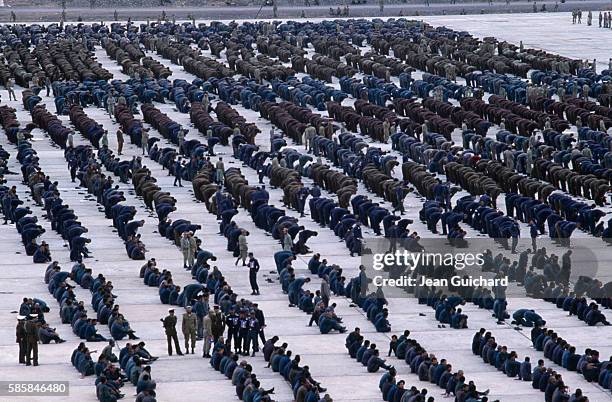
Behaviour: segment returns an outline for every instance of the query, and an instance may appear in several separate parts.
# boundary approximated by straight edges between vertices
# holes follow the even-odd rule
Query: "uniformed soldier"
[[[182,150],[183,145],[185,136],[185,131],[182,127],[178,132],[178,140],[179,150]],[[212,134],[212,129],[211,132]]]
[[[226,347],[231,350],[232,339],[234,343],[234,348],[236,353],[240,353],[241,349],[241,345],[239,339],[239,316],[235,312],[235,308],[231,306],[229,312],[226,318],[228,332],[226,340]]]
[[[215,169],[216,167],[216,177],[217,183],[222,185],[224,182],[224,164],[222,158],[219,158],[219,159],[216,164]]]
[[[288,232],[288,228],[284,228],[283,231],[282,241],[283,251],[292,251],[293,244],[293,240],[291,236]]]
[[[186,313],[182,317],[182,330],[185,340],[185,344],[186,354],[190,353],[189,352],[189,340],[191,340],[191,353],[195,354],[196,336],[197,322],[195,314],[193,314],[191,306],[186,307]]]
[[[202,104],[203,108],[206,112],[208,112],[209,104],[209,97],[207,92],[206,91],[202,100]]]
[[[388,120],[384,120],[383,125],[383,132],[384,142],[387,143],[390,136],[390,129],[391,125],[389,121]]]
[[[304,142],[309,153],[312,151],[312,146],[313,140],[316,135],[316,128],[312,126],[313,125],[309,123],[305,129],[303,134],[304,138]]]
[[[252,288],[252,295],[260,295],[259,288],[257,282],[257,274],[260,268],[259,261],[253,257],[253,252],[248,253],[249,260],[248,264],[249,272],[249,281]]]
[[[245,356],[249,354],[249,343],[250,343],[248,338],[249,334],[249,324],[248,319],[244,310],[243,309],[240,313],[238,321],[238,343],[236,346],[236,353],[239,353]]]
[[[19,346],[19,363],[24,364],[26,363],[26,354],[27,346],[26,339],[25,322],[26,316],[20,315],[17,317],[16,336],[16,341]]]
[[[559,101],[562,102],[564,101],[565,90],[564,86],[560,85],[557,90],[557,94],[559,98]]]
[[[188,269],[189,269],[193,266],[189,264],[193,261],[193,257],[191,254],[191,250],[189,240],[189,232],[184,232],[181,237],[180,242],[181,251],[183,255],[183,261],[184,265],[183,268]]]
[[[109,115],[109,117],[113,118],[116,101],[113,93],[112,93],[108,96],[107,100],[107,104],[106,108]]]
[[[8,92],[9,97],[9,101],[12,100],[17,101],[14,89],[14,82],[12,78],[8,78],[10,79],[6,80],[5,87]]]
[[[122,155],[122,153],[124,142],[123,132],[119,129],[116,134],[117,140],[117,149],[118,155]]]
[[[246,261],[248,254],[248,246],[247,237],[248,233],[246,230],[242,230],[238,238],[239,248],[239,253],[240,253],[235,263],[236,266],[241,259],[242,261],[242,266],[246,266]]]
[[[169,356],[172,356],[172,342],[173,340],[177,354],[182,356],[183,354],[180,349],[178,338],[176,330],[177,318],[174,313],[174,309],[170,308],[168,311],[169,315],[164,318],[159,320],[163,322],[163,324],[167,339],[168,348],[168,352]]]
[[[252,344],[253,351],[251,355],[253,358],[256,352],[259,352],[259,348],[258,337],[260,330],[260,324],[256,316],[255,311],[252,311],[248,320],[248,339],[249,341],[246,348],[247,355],[251,342]]]
[[[427,120],[425,120],[423,124],[421,126],[421,132],[423,136],[423,141],[425,141],[425,137],[428,133],[429,129],[428,127],[429,121]]]
[[[145,155],[145,153],[148,153],[148,143],[149,137],[148,132],[149,130],[145,128],[145,129],[142,130],[141,135],[141,141],[142,155]]]
[[[38,334],[39,326],[36,315],[29,315],[28,319],[25,323],[26,347],[26,365],[29,366],[32,364],[35,366],[38,366],[38,343],[39,339]]]

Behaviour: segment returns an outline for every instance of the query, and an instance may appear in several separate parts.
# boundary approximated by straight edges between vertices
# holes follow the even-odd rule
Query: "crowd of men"
[[[512,253],[522,251],[516,264],[502,258],[489,267],[523,284],[528,295],[538,295],[592,325],[610,325],[599,307],[610,307],[605,285],[595,280],[584,293],[570,292],[567,266],[536,247],[537,238],[545,233],[565,246],[576,229],[606,240],[605,212],[562,193],[585,197],[602,207],[610,190],[610,145],[606,131],[612,124],[592,100],[609,94],[609,84],[592,69],[575,69],[575,60],[560,60],[552,68],[532,54],[507,44],[480,43],[478,48],[441,29],[401,45],[390,34],[372,37],[369,22],[318,24],[326,39],[306,38],[299,24],[289,24],[280,43],[296,51],[311,42],[317,51],[332,57],[366,39],[379,54],[370,78],[354,85],[361,98],[354,108],[340,107],[324,119],[302,105],[275,104],[277,86],[263,83],[283,79],[287,67],[250,56],[260,26],[246,27],[225,42],[205,35],[195,25],[149,24],[139,27],[143,45],[164,56],[173,54],[171,43],[180,46],[197,38],[202,49],[222,48],[245,53],[229,64],[252,73],[253,82],[227,78],[219,63],[187,52],[176,59],[187,71],[215,79],[171,84],[157,79],[156,67],[129,70],[131,84],[101,84],[105,75],[89,56],[95,40],[73,43],[92,72],[75,73],[79,79],[99,78],[97,83],[75,89],[68,83],[41,78],[23,93],[24,109],[64,152],[71,178],[95,196],[120,236],[130,259],[145,260],[145,247],[136,231],[146,223],[135,219],[135,207],[123,204],[124,194],[103,171],[103,167],[142,194],[159,219],[159,232],[181,249],[184,267],[197,282],[181,287],[174,283],[171,271],[158,269],[155,259],[149,259],[140,272],[145,284],[159,289],[160,302],[171,306],[162,321],[170,355],[196,354],[197,342],[203,341],[202,356],[216,369],[234,380],[238,395],[247,400],[270,398],[247,363],[237,363],[241,356],[255,357],[260,351],[291,385],[297,400],[320,400],[323,390],[285,346],[278,349],[264,334],[265,318],[257,303],[237,296],[219,269],[207,262],[217,260],[194,234],[201,227],[188,221],[168,218],[177,200],[157,189],[149,196],[154,180],[138,156],[129,161],[115,157],[108,144],[108,132],[79,112],[90,103],[105,108],[123,129],[117,131],[117,155],[123,155],[124,133],[143,155],[167,168],[178,188],[189,180],[209,212],[216,214],[236,266],[247,267],[252,296],[260,295],[257,279],[260,264],[249,249],[248,232],[232,220],[240,206],[248,210],[257,228],[272,234],[280,250],[274,254],[280,285],[290,304],[310,315],[322,334],[347,331],[330,297],[348,297],[363,310],[378,332],[391,332],[390,313],[383,296],[361,293],[367,279],[360,274],[347,283],[340,266],[330,265],[317,253],[308,264],[309,272],[322,278],[320,290],[309,290],[310,277],[299,276],[292,265],[297,255],[310,253],[305,241],[317,234],[272,204],[265,186],[250,186],[239,168],[226,169],[223,158],[213,154],[214,143],[232,145],[233,157],[258,173],[260,185],[267,176],[274,188],[281,187],[284,207],[295,209],[303,220],[308,204],[312,220],[333,231],[354,255],[363,253],[361,225],[370,227],[377,235],[403,239],[410,250],[421,250],[419,234],[407,228],[414,222],[402,219],[405,196],[416,189],[426,199],[418,216],[435,235],[438,221],[452,246],[465,247],[468,226],[495,239]],[[49,263],[44,280],[60,306],[61,322],[71,325],[76,336],[88,342],[107,342],[96,330],[97,322],[108,325],[113,340],[138,339],[115,300],[112,283],[102,275],[96,276],[82,261],[89,257],[87,230],[60,197],[59,186],[43,173],[27,132],[8,123],[11,111],[3,108],[1,117],[9,139],[17,145],[23,178],[36,204],[45,208],[53,229],[69,242],[72,270],[64,273],[52,259],[48,243],[35,241],[45,232],[13,188],[1,188],[3,218],[16,225],[26,249],[36,263]],[[147,364],[156,360],[141,344],[129,344],[114,358],[112,340],[95,364],[85,343],[75,350],[72,363],[83,376],[95,374],[99,399],[108,402],[121,398],[120,387],[129,380],[137,387],[141,401],[154,396],[155,383]],[[406,336],[394,339],[389,354],[405,348],[404,359],[421,379],[434,382],[461,401],[488,399],[461,372],[445,375],[449,367]],[[305,144],[306,154],[285,146],[288,142],[271,131],[269,154],[250,142],[244,125],[223,123],[225,112],[213,120],[207,92],[257,110],[297,144]],[[468,317],[459,306],[469,301],[493,311],[498,323],[510,318],[501,297],[485,297],[484,289],[472,289],[469,297],[448,296],[431,289],[416,295],[434,309],[439,328],[467,329]],[[44,303],[25,299],[16,329],[21,361],[38,365],[37,344],[63,341],[44,321]],[[355,331],[346,347],[369,371],[388,370],[380,388],[387,400],[425,401],[427,393],[394,382],[395,370],[381,358],[379,350]],[[487,87],[491,73],[477,74],[450,56],[461,52],[496,58],[495,70],[523,68],[523,58],[545,70],[543,80],[556,84],[558,91],[515,83],[507,76],[496,75],[497,83]],[[149,123],[178,148],[162,146],[134,116],[137,101],[148,104],[166,98],[176,104],[208,139],[206,145],[185,137],[184,129],[143,104],[143,115],[153,116]],[[448,57],[439,65],[422,64],[429,71],[444,71],[447,78],[437,77],[436,86],[403,75],[404,88],[417,92],[426,87],[423,106],[401,96],[388,77],[407,73],[386,57],[390,48],[407,62]],[[527,380],[529,359],[519,364],[516,354],[496,344],[494,338],[483,333],[477,354],[508,376]],[[75,126],[93,146],[74,146],[74,133],[38,104],[43,87],[52,87],[59,113],[67,112]],[[587,381],[609,385],[609,365],[599,363],[598,351],[589,349],[579,368]],[[553,402],[571,398],[559,374],[552,373],[537,385]],[[545,330],[544,355],[557,360],[572,349],[551,330]],[[518,309],[512,315],[513,325],[540,328],[547,323],[533,309]],[[345,68],[326,56],[309,59],[308,70],[338,76]],[[88,317],[67,279],[90,291],[96,318]],[[529,269],[523,262],[531,252],[517,249],[522,223],[528,223],[534,256]],[[492,93],[488,105],[455,80],[457,73]],[[580,141],[567,132],[570,103],[576,101],[585,109],[574,120]],[[404,26],[392,21],[379,24],[398,34],[419,35],[428,30],[418,23],[406,34]],[[360,180],[370,193],[392,202],[393,211],[356,190]],[[392,145],[393,153],[364,143],[363,135]],[[465,150],[450,141],[453,129],[461,131]],[[396,152],[403,156],[402,181],[394,178],[392,169],[400,164]],[[556,96],[566,112],[559,117],[550,112]],[[446,115],[448,97],[457,97],[461,105]],[[495,140],[485,135],[492,122],[500,125]],[[497,208],[497,196],[506,193],[506,214]],[[3,80],[11,98],[15,98],[12,77]],[[82,66],[72,59],[63,64],[65,72]],[[95,32],[110,38],[108,27],[96,25]],[[456,198],[457,186],[470,190],[470,195]],[[120,37],[125,32],[119,24],[109,28]],[[327,36],[338,34],[347,40],[339,44]],[[465,61],[486,67],[486,62],[466,57]],[[182,350],[178,337],[179,318],[184,340]],[[7,60],[22,60],[7,48]],[[20,84],[28,77],[12,69]],[[72,27],[69,32],[87,37],[88,33]],[[180,318],[172,305],[186,309]],[[574,20],[581,24],[582,13],[577,11]],[[588,400],[576,391],[575,401]],[[314,87],[329,89],[321,80]],[[338,197],[322,196],[321,189]]]

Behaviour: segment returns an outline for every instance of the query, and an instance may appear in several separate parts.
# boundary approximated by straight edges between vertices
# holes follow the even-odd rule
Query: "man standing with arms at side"
[[[216,180],[219,185],[223,186],[224,182],[224,164],[222,158],[220,157],[215,166],[216,172]]]
[[[258,321],[259,325],[259,330],[258,334],[260,339],[261,339],[262,344],[265,344],[266,340],[265,336],[264,329],[266,326],[265,321],[265,317],[263,311],[258,308],[258,303],[253,303],[253,312],[255,313],[255,317]]]
[[[292,251],[293,245],[293,240],[291,236],[288,232],[288,228],[284,228],[283,231],[281,243],[283,248],[283,251]]]
[[[188,232],[183,232],[180,240],[180,244],[181,250],[183,257],[183,264],[184,262],[183,268],[188,269],[192,268],[189,264],[191,249],[190,251],[189,234]]]
[[[22,315],[17,316],[16,337],[16,341],[19,346],[19,364],[26,364],[26,353],[27,347],[25,325],[25,321],[26,317]]]
[[[168,310],[169,315],[162,319],[160,319],[163,323],[167,339],[168,349],[168,355],[172,357],[172,342],[173,340],[176,351],[178,355],[182,356],[183,354],[180,349],[178,338],[176,330],[177,318],[174,313],[174,309],[172,308]]]
[[[142,128],[141,137],[141,141],[142,155],[145,155],[145,153],[148,153],[148,142],[149,138],[148,133],[149,129],[145,129],[147,128],[143,129]]]
[[[183,187],[182,182],[181,184],[183,167],[182,160],[183,159],[179,156],[176,161],[174,167],[174,174],[175,180],[174,178],[173,186],[177,186],[177,181],[179,187]]]
[[[26,342],[27,346],[26,355],[26,366],[30,366],[32,360],[34,366],[38,366],[38,343],[39,339],[38,334],[38,327],[37,316],[33,315],[29,315],[28,320],[25,324]]]
[[[203,333],[204,327],[203,325],[204,317],[208,315],[209,306],[208,308],[208,302],[204,300],[204,295],[199,295],[198,299],[194,305],[194,311],[196,315],[197,321],[197,340],[202,340],[204,336]]]
[[[190,268],[193,267],[193,266],[195,262],[194,258],[198,251],[198,246],[196,238],[194,237],[194,233],[190,230],[188,234],[189,250],[188,263]]]
[[[239,337],[239,318],[238,314],[236,314],[234,306],[230,306],[229,312],[226,316],[226,322],[228,330],[227,334],[226,343],[227,350],[231,350],[232,339],[234,343],[234,348],[237,354],[241,347]]]
[[[185,344],[186,354],[189,354],[189,342],[191,339],[191,353],[194,354],[195,352],[196,338],[196,334],[197,322],[195,314],[193,314],[191,306],[186,307],[186,313],[183,314],[182,319],[182,330],[185,340]]]
[[[10,78],[6,80],[5,87],[8,92],[9,97],[9,101],[12,100],[17,101],[14,89],[14,82],[12,78]]]
[[[247,265],[249,269],[249,279],[252,290],[251,295],[260,295],[259,288],[257,282],[257,276],[260,266],[257,259],[255,259],[252,252],[248,252],[249,261]]]
[[[180,128],[178,132],[178,137],[179,153],[183,152],[182,151],[185,137],[185,130],[182,128]]]
[[[122,133],[121,129],[118,129],[116,134],[117,142],[117,149],[118,155],[122,155],[122,153],[124,142],[123,131]]]
[[[532,245],[532,250],[535,252],[537,249],[537,244],[536,240],[538,236],[538,228],[534,221],[530,220],[529,222],[530,234]]]
[[[211,358],[210,351],[211,344],[212,338],[212,321],[211,317],[212,315],[212,311],[208,311],[206,315],[204,316],[203,321],[203,338],[204,342],[203,347],[203,353],[202,357],[207,358]]]

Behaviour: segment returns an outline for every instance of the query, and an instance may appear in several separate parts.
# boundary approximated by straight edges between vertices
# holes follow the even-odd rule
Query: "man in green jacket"
[[[25,325],[26,341],[26,365],[29,366],[33,363],[34,366],[38,366],[38,343],[39,339],[38,335],[39,329],[39,325],[37,319],[38,317],[34,315],[29,315],[28,320]]]
[[[197,322],[196,315],[192,313],[192,309],[190,305],[186,309],[186,313],[183,314],[182,319],[182,330],[185,340],[185,344],[186,354],[190,353],[189,352],[189,340],[191,340],[191,353],[195,354],[196,336]]]

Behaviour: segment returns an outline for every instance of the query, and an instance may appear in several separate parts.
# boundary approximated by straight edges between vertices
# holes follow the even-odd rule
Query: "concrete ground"
[[[54,180],[59,181],[62,199],[73,208],[93,240],[90,249],[94,257],[85,261],[96,273],[102,273],[113,282],[121,309],[149,350],[160,358],[153,366],[153,377],[157,383],[158,401],[200,400],[205,401],[237,401],[232,384],[210,367],[207,360],[201,358],[201,341],[196,355],[167,357],[165,337],[159,319],[165,315],[168,306],[161,304],[156,289],[143,286],[138,274],[142,262],[128,260],[122,242],[91,196],[71,183],[62,151],[53,144],[43,131],[35,129],[33,146],[40,156],[42,169]],[[218,222],[194,197],[188,182],[184,188],[173,187],[172,181],[156,162],[145,158],[144,162],[152,171],[162,189],[170,192],[179,200],[172,219],[185,218],[203,226],[197,234],[204,246],[218,257],[217,264],[236,292],[257,301],[266,315],[268,337],[276,334],[308,365],[313,376],[323,384],[335,401],[381,401],[377,385],[382,373],[370,374],[344,352],[344,335],[321,335],[316,327],[307,327],[308,316],[290,306],[277,281],[272,255],[281,248],[278,242],[254,226],[250,217],[242,209],[235,219],[238,224],[251,232],[247,241],[262,265],[259,278],[262,296],[249,296],[248,276],[244,268],[234,266],[234,258],[225,250],[226,240],[217,234]],[[49,294],[43,281],[44,265],[33,265],[26,255],[13,225],[0,228],[0,371],[3,380],[65,380],[70,382],[70,401],[95,401],[93,377],[82,379],[70,363],[70,354],[79,342],[68,325],[60,324],[57,304]],[[492,400],[526,402],[542,400],[543,394],[532,389],[530,384],[512,380],[471,354],[470,345],[473,332],[481,327],[491,330],[500,343],[517,352],[521,360],[527,354],[534,362],[544,356],[530,347],[528,331],[518,332],[508,325],[496,325],[489,312],[466,305],[470,329],[458,330],[438,328],[431,309],[408,298],[390,299],[390,320],[394,334],[410,328],[413,337],[439,358],[446,358],[457,369],[464,369],[467,380],[474,380],[481,390],[490,389]],[[516,32],[525,43],[577,57],[606,59],[606,51],[599,44],[609,32],[586,26],[572,26],[565,14],[528,16],[531,23],[526,25],[524,16],[503,16],[503,22],[483,29],[481,17],[443,18],[428,21],[469,30],[479,35],[493,35],[515,41],[519,38],[507,31]],[[23,297],[37,297],[48,301],[52,311],[45,316],[68,343],[40,346],[40,368],[17,365],[17,348],[14,342],[15,312]],[[550,304],[530,299],[513,299],[509,301],[509,311],[525,307],[535,308],[561,336],[581,350],[587,347],[597,348],[604,358],[612,353],[610,327],[589,327]],[[147,222],[139,232],[148,249],[147,258],[155,257],[160,267],[172,270],[175,280],[181,287],[194,281],[182,267],[182,256],[175,246],[157,234],[157,220],[127,185],[122,184],[128,204],[138,207],[136,218]],[[300,220],[307,228],[319,231],[319,236],[310,239],[309,246],[329,261],[343,266],[347,278],[356,275],[360,259],[348,256],[348,251],[333,233],[306,218]],[[53,259],[69,270],[71,265],[65,243],[42,216],[44,211],[34,205],[18,176],[7,176],[8,185],[16,185],[20,198],[26,201],[48,231],[40,238],[50,244]],[[359,326],[367,338],[375,342],[385,351],[390,335],[376,333],[359,308],[349,306],[347,298],[333,297],[348,329]],[[293,400],[290,387],[279,375],[266,368],[262,357],[247,358],[265,388],[276,387],[275,399],[284,402]],[[592,402],[610,401],[610,394],[576,374],[557,367],[572,390],[582,388]],[[250,122],[255,122],[262,131],[255,142],[267,149],[270,124],[255,113],[236,105],[236,109]],[[109,131],[110,148],[117,149],[114,134],[119,126],[102,110],[90,107],[85,111]],[[408,385],[427,387],[438,400],[440,390],[417,380],[404,363],[395,358],[388,358]],[[188,115],[179,113],[170,104],[155,104],[171,118],[191,129],[188,138],[204,139],[190,124]],[[417,218],[422,198],[410,194],[406,201],[408,216],[416,221],[413,228],[424,235],[427,231]],[[257,174],[230,157],[230,147],[218,147],[228,167],[240,167],[250,183],[257,183]],[[97,48],[97,59],[119,79],[127,78],[120,71],[120,67]],[[174,78],[195,79],[181,68],[156,55],[151,55],[172,69]],[[18,171],[15,148],[1,132],[0,144],[12,154],[10,168]],[[6,102],[15,107],[23,127],[32,120],[19,102]],[[299,256],[297,267],[299,274],[307,275],[306,264],[311,255]],[[124,160],[141,154],[140,150],[126,142]],[[573,48],[569,38],[594,35],[596,40],[585,40]],[[0,396],[0,401],[43,401],[49,398],[10,398]],[[281,190],[270,190],[271,202],[280,205]],[[89,305],[90,293],[77,288],[78,297]],[[125,385],[126,400],[134,399],[135,387]],[[55,111],[52,97],[43,97],[49,111]],[[318,289],[320,281],[315,278],[306,288]],[[108,337],[108,328],[99,324],[99,332]],[[81,144],[88,141],[77,135],[74,142]],[[373,237],[371,230],[365,229],[364,236]],[[162,138],[153,128],[149,135]],[[101,349],[104,345],[90,345],[90,349]],[[2,100],[8,99],[6,91],[1,90]],[[68,116],[59,117],[69,126]],[[288,215],[297,216],[295,211],[287,210]],[[164,145],[173,146],[162,139]]]

